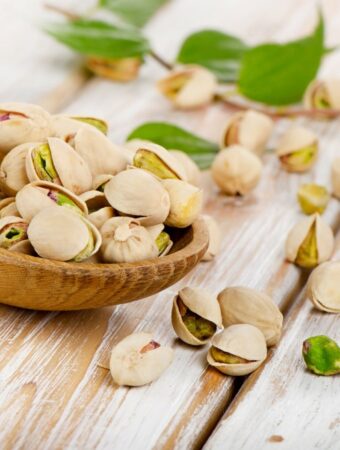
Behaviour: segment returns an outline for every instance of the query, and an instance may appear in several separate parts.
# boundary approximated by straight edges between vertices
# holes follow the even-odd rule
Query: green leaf
[[[149,43],[145,37],[137,30],[129,28],[118,27],[109,23],[97,20],[92,20],[81,19],[70,22],[51,24],[45,28],[45,31],[58,40],[72,49],[78,52],[86,55],[113,59],[137,56],[142,56],[150,51]]]
[[[324,26],[322,17],[320,17],[319,23],[312,35],[302,39],[291,42],[287,44],[266,44],[255,47],[245,52],[242,60],[238,86],[241,93],[250,99],[272,105],[284,105],[294,103],[300,101],[308,84],[316,75],[324,53]]]
[[[99,6],[109,10],[114,13],[120,18],[126,22],[138,27],[143,27],[160,7],[169,0],[99,0]]]
[[[127,138],[127,141],[134,139],[139,139],[151,141],[160,145],[169,150],[180,150],[188,154],[199,166],[202,169],[208,168],[219,149],[218,145],[191,133],[173,124],[161,122],[150,122],[141,125],[131,132]]]
[[[227,82],[237,80],[241,59],[244,53],[249,48],[241,40],[233,36],[214,30],[202,30],[191,35],[184,41],[177,57],[178,62],[186,64],[199,64],[211,70],[217,77],[220,81]]]

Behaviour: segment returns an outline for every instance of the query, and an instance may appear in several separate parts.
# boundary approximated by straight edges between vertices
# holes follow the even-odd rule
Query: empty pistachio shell
[[[223,325],[225,327],[236,324],[244,323],[252,325],[258,328],[264,335],[268,346],[277,344],[281,336],[282,330],[283,317],[277,306],[269,296],[253,289],[242,287],[232,287],[224,289],[218,296],[218,299],[221,309]]]
[[[222,149],[231,145],[238,144],[252,151],[258,155],[260,155],[264,152],[266,144],[269,138],[273,128],[273,122],[267,115],[251,110],[235,113],[229,120],[226,127],[223,132],[221,140],[221,147]]]
[[[267,348],[264,336],[260,330],[252,325],[244,324],[238,324],[230,326],[214,336],[212,340],[212,346],[209,351],[207,357],[208,363],[224,374],[235,376],[241,376],[249,374],[258,368],[264,361],[267,355]]]
[[[0,218],[2,218],[8,216],[15,216],[20,217],[20,213],[17,209],[15,199],[14,197],[9,197],[4,199],[0,200]]]
[[[216,297],[201,289],[186,287],[179,291],[173,302],[172,313],[172,325],[178,337],[183,341],[191,345],[197,346],[205,344],[216,332],[217,327],[222,327],[222,321],[220,308],[218,303]]]
[[[138,217],[141,223],[146,226],[159,224],[164,222],[168,215],[170,210],[170,202],[169,195],[166,190],[162,185],[154,176],[143,170],[139,169],[124,170],[112,178],[105,186],[104,193],[110,204],[115,210],[124,215],[128,215]]]
[[[92,223],[99,229],[103,226],[106,221],[113,217],[114,217],[115,213],[113,209],[109,204],[104,194],[101,192],[94,190],[82,194],[78,197],[85,202],[88,209],[88,214],[87,219]]]
[[[26,163],[25,163],[27,154],[30,148],[40,144],[34,143],[25,143],[27,144],[22,144],[12,149],[4,158],[1,163],[0,168],[0,186],[2,191],[7,195],[15,195],[22,187],[26,185],[29,181],[26,171]]]
[[[13,216],[6,216],[0,220],[0,248],[6,249],[12,251],[17,251],[21,252],[21,246],[24,241],[27,241],[27,231],[28,225],[26,221],[21,218]]]
[[[340,199],[340,157],[336,157],[332,162],[331,172],[332,192],[335,197],[339,199]]]
[[[335,341],[326,336],[314,336],[305,340],[303,344],[302,355],[309,370],[318,375],[330,376],[333,375],[340,374],[340,348]]]
[[[110,369],[113,380],[119,385],[136,386],[141,386],[149,383],[159,378],[164,371],[168,368],[172,361],[174,353],[172,349],[167,347],[162,346],[153,340],[152,334],[140,332],[142,333],[135,333],[126,337],[115,346],[112,351],[110,361]]]
[[[202,175],[200,170],[196,163],[185,153],[183,151],[175,150],[170,150],[170,152],[179,162],[182,166],[184,170],[186,175],[186,179],[189,183],[199,187],[201,185],[201,181]]]
[[[324,80],[313,80],[309,85],[305,93],[304,98],[304,104],[307,109],[318,109],[322,110],[327,109],[336,109],[340,108],[340,79],[326,79]]]
[[[135,220],[127,217],[113,217],[103,224],[100,231],[102,235],[103,241],[101,252],[103,260],[108,263],[119,262],[134,262],[147,259],[151,259],[157,257],[159,252],[155,242],[148,231]]]
[[[44,109],[37,105],[10,102],[12,103],[0,103],[0,153],[6,153],[15,147],[23,143],[39,141],[43,140],[49,136],[51,132],[51,127],[50,116]]]
[[[83,201],[72,192],[58,185],[48,182],[39,181],[28,184],[17,193],[16,200],[16,205],[20,214],[26,221],[30,222],[35,215],[42,210],[54,206],[61,206],[69,208],[75,212],[80,214],[87,215],[88,211],[85,202]]]
[[[199,107],[212,101],[217,87],[217,81],[215,77],[211,72],[204,68],[199,66],[186,66],[180,69],[176,69],[158,82],[158,88],[162,94],[168,98],[175,106],[182,109]]]
[[[95,254],[99,249],[101,245],[101,236],[98,230],[88,221],[81,216],[66,208],[60,208],[52,207],[44,209],[34,216],[28,228],[28,237],[34,249],[38,255],[44,258],[52,259],[62,261],[72,261],[79,262],[88,258]]]
[[[133,57],[117,59],[112,59],[93,57],[88,57],[86,61],[86,65],[88,69],[97,75],[116,81],[122,81],[122,82],[134,80],[138,75],[139,71],[142,61],[140,57]]]
[[[28,177],[30,181],[49,181],[63,186],[76,194],[80,194],[91,189],[92,185],[92,176],[89,168],[87,164],[73,149],[70,145],[58,138],[48,138],[48,142],[40,144],[34,147],[31,147],[26,156],[26,169]]]
[[[315,184],[305,184],[300,186],[299,190],[297,195],[300,206],[303,212],[308,215],[312,214],[316,212],[322,214],[326,208],[330,197],[327,189],[323,186]]]
[[[309,170],[315,162],[318,154],[318,141],[316,135],[311,131],[305,128],[298,126],[294,126],[287,131],[282,137],[277,148],[277,155],[284,169],[291,172],[303,172]]]
[[[260,179],[262,168],[261,160],[252,152],[238,145],[233,145],[224,150],[220,151],[217,155],[212,165],[211,172],[214,180],[221,191],[228,195],[245,195],[255,188]]]
[[[207,227],[209,235],[209,245],[207,250],[202,259],[202,261],[210,261],[219,253],[221,244],[221,233],[220,228],[214,218],[208,215],[204,215],[200,217],[202,217]]]
[[[289,261],[293,262],[299,266],[307,268],[312,268],[325,261],[331,257],[334,247],[334,238],[332,230],[327,223],[325,223],[317,213],[313,215],[303,219],[294,226],[289,233],[286,242],[286,256]]]
[[[180,180],[167,179],[162,181],[162,183],[169,195],[170,199],[170,211],[168,216],[165,221],[165,224],[172,227],[181,228],[190,226],[197,218],[201,212],[203,200],[203,194],[202,190],[184,181]]]
[[[334,262],[325,262],[315,269],[310,276],[307,286],[307,296],[313,303],[317,309],[331,313],[340,313],[340,262]]]

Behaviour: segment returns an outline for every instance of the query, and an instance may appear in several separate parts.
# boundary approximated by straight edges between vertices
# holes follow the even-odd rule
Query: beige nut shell
[[[340,79],[332,78],[321,80],[313,80],[308,86],[304,96],[303,103],[307,109],[313,109],[316,107],[313,103],[313,95],[315,91],[318,87],[324,88],[326,92],[330,106],[330,108],[335,109],[340,109]]]
[[[206,215],[202,215],[201,217],[204,221],[207,227],[209,236],[209,245],[207,250],[202,259],[202,261],[211,261],[219,253],[222,239],[220,227],[216,221],[212,216]]]
[[[12,245],[8,250],[8,251],[26,254],[32,254],[33,250],[30,243],[28,239],[24,239],[26,240],[21,241],[16,244]],[[15,216],[7,216],[0,218],[0,232],[6,226],[10,224],[21,223],[27,223],[25,220],[19,217]]]
[[[317,309],[331,313],[340,313],[340,262],[336,261],[332,261],[330,262],[325,262],[315,269],[313,271],[308,281],[307,288],[307,296],[312,302]]]
[[[20,213],[17,209],[14,197],[10,197],[0,200],[0,219],[5,217],[8,216],[15,216],[20,217]]]
[[[13,148],[4,158],[1,163],[0,170],[0,185],[1,189],[6,195],[13,196],[24,186],[29,183],[29,180],[26,171],[26,156],[30,148],[40,144],[37,143],[25,143]]]
[[[332,190],[333,194],[336,198],[340,199],[340,157],[336,157],[332,162],[331,169],[331,176]]]
[[[153,350],[141,353],[142,349],[153,340],[152,334],[140,332],[129,335],[113,347],[110,360],[110,371],[113,379],[118,385],[137,386],[148,384],[160,377],[165,370],[169,367],[173,360],[174,353],[171,348],[161,346]]]
[[[185,180],[191,184],[195,186],[200,187],[202,182],[202,175],[200,170],[196,163],[184,152],[179,150],[168,150],[178,161],[182,166],[185,172],[186,177]]]
[[[103,192],[93,190],[80,194],[79,198],[84,201],[87,206],[89,211],[87,219],[92,223],[99,229],[103,226],[106,221],[115,216],[115,212],[113,208],[109,204]]]

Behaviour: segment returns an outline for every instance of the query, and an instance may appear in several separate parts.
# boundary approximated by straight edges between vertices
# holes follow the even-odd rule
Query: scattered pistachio
[[[142,63],[141,58],[137,57],[124,58],[120,59],[107,59],[96,57],[88,57],[86,61],[86,65],[89,70],[97,75],[116,81],[127,82],[135,79],[138,75],[140,67]]]
[[[308,369],[312,372],[318,375],[328,376],[340,374],[340,348],[335,341],[328,337],[320,335],[308,338],[303,343],[303,347],[302,351],[303,357]]]
[[[329,109],[336,109],[340,108],[340,79],[328,79],[324,80],[313,80],[308,86],[304,96],[304,104],[307,109],[318,109],[322,110]]]
[[[317,309],[331,313],[340,313],[340,262],[325,262],[315,269],[310,276],[307,286],[307,296],[312,302]]]
[[[323,186],[315,184],[304,184],[300,186],[297,196],[300,206],[303,212],[308,215],[316,213],[322,214],[326,208],[328,204],[330,197],[327,189]]]
[[[204,221],[207,227],[209,235],[209,245],[207,250],[202,259],[202,261],[210,261],[219,253],[221,244],[221,232],[219,226],[214,218],[208,215],[202,215],[201,217]]]

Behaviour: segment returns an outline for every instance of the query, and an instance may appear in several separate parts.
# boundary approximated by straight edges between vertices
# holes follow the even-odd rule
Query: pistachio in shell
[[[318,80],[313,80],[309,85],[306,90],[303,101],[304,105],[307,109],[316,109],[320,110],[335,109],[340,109],[340,79],[328,78],[330,79]]]
[[[242,376],[250,374],[258,368],[265,360],[267,356],[267,349],[265,337],[261,331],[252,325],[246,324],[237,324],[230,326],[214,336],[212,340],[212,346],[209,350],[207,357],[208,363],[224,374],[235,376]]]
[[[125,82],[134,80],[138,76],[140,67],[142,63],[142,59],[139,57],[132,57],[116,59],[112,59],[96,57],[91,56],[86,59],[86,65],[89,70],[99,76],[110,79],[116,81]]]
[[[105,135],[109,134],[108,133],[108,125],[106,121],[102,119],[96,117],[76,116],[72,116],[71,119],[78,121],[84,124],[89,125],[95,128],[101,132]]]
[[[93,190],[80,194],[79,198],[84,201],[88,209],[88,214],[87,219],[92,223],[99,229],[103,226],[106,221],[115,216],[115,213],[113,209],[109,204],[103,192]]]
[[[302,353],[305,362],[308,369],[315,374],[325,376],[330,376],[340,374],[340,348],[336,342],[327,336],[320,335],[308,338],[303,343]]]
[[[103,193],[104,191],[105,186],[113,177],[113,175],[109,174],[103,174],[95,177],[94,176],[93,183],[93,190],[96,190]]]
[[[263,334],[266,340],[267,346],[276,345],[279,341],[282,333],[283,315],[270,297],[264,293],[245,287],[229,287],[221,291],[217,298],[221,309],[223,326],[226,328],[232,325],[245,323],[257,327]]]
[[[316,213],[322,214],[326,208],[328,204],[330,197],[327,189],[323,186],[312,183],[301,185],[298,191],[297,196],[301,209],[304,213],[308,215]]]
[[[292,262],[301,267],[309,269],[315,267],[319,264],[326,261],[331,257],[334,247],[334,237],[333,232],[329,225],[321,219],[320,215],[317,213],[309,217],[303,219],[294,226],[289,233],[286,242],[286,257],[288,261]]]
[[[201,289],[186,287],[179,291],[173,301],[172,314],[172,325],[178,337],[183,341],[188,344],[196,346],[204,345],[216,332],[218,327],[222,329],[222,321],[220,308],[218,303],[216,297]]]
[[[160,225],[156,225],[148,227],[147,226],[147,230],[150,234],[152,238],[155,242],[159,252],[159,256],[163,256],[167,255],[170,251],[173,245],[173,243],[170,236],[164,229],[165,228],[163,224],[158,224]]]
[[[15,216],[20,217],[20,214],[16,206],[15,197],[10,197],[0,200],[0,219],[5,217],[8,216]]]
[[[162,346],[153,339],[153,334],[141,332],[129,335],[119,342],[112,350],[110,361],[110,371],[113,379],[118,385],[137,386],[148,384],[160,377],[165,370],[169,367],[173,360],[174,354],[173,350],[168,347]]]
[[[34,143],[25,143],[14,148],[9,152],[6,155],[2,161],[0,167],[0,185],[1,189],[6,195],[15,196],[18,191],[27,184],[30,183],[26,171],[26,157],[30,148],[40,144]]]
[[[5,249],[16,252],[21,252],[22,245],[26,246],[28,237],[27,238],[27,233],[28,223],[21,218],[14,216],[7,216],[0,219],[0,248]],[[27,253],[25,250],[23,253]]]
[[[221,240],[222,240],[220,228],[217,222],[212,216],[208,215],[202,215],[201,218],[203,219],[206,226],[208,230],[209,238],[209,245],[207,250],[202,259],[202,261],[211,261],[219,253],[221,245]]]
[[[202,176],[201,172],[199,168],[195,162],[185,152],[178,150],[168,150],[178,161],[182,166],[185,172],[186,177],[186,181],[195,186],[200,187],[202,180],[201,181]]]
[[[44,209],[34,216],[29,225],[27,233],[30,241],[37,254],[43,258],[51,259],[61,261],[67,261],[80,262],[89,258],[99,250],[102,240],[99,231],[88,221],[80,215],[67,208],[59,208],[52,206],[53,207]]]
[[[322,264],[313,271],[309,278],[307,286],[307,296],[317,309],[330,313],[340,313],[340,262],[336,261],[330,261]]]
[[[74,118],[64,115],[51,115],[52,132],[52,136],[59,138],[65,141],[66,143],[73,144],[76,133],[81,129],[85,127],[90,126],[84,122],[77,120]]]
[[[332,162],[331,171],[332,194],[337,198],[340,199],[340,157],[336,157]]]

